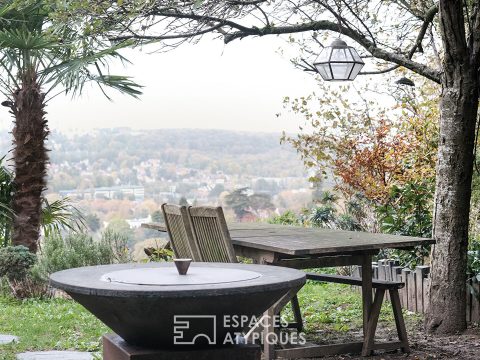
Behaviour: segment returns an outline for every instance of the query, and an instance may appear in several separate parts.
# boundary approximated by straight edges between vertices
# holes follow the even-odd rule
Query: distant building
[[[137,186],[123,185],[125,186],[118,185],[120,186],[105,187],[101,187],[81,190],[77,189],[65,190],[60,190],[59,192],[60,196],[65,197],[88,199],[95,199],[99,198],[112,199],[123,198],[127,199],[131,198],[137,201],[144,201],[145,191],[143,186]]]
[[[135,229],[140,228],[142,223],[149,223],[152,221],[151,216],[146,217],[148,218],[144,218],[126,219],[126,220],[129,225],[131,229]]]

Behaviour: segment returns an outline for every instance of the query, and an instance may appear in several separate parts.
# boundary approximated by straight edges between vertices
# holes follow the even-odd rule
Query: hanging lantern
[[[323,48],[314,64],[315,68],[325,81],[353,81],[365,64],[357,52],[353,47],[349,46],[341,39],[335,39],[331,45]]]

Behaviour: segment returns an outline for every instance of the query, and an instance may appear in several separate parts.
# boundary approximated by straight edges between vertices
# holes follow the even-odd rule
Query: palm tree
[[[109,74],[107,64],[114,58],[126,61],[117,51],[131,44],[125,42],[113,44],[100,35],[99,28],[92,32],[93,22],[79,16],[64,18],[58,15],[56,4],[68,7],[70,2],[43,1],[23,1],[9,0],[0,3],[0,90],[7,99],[1,103],[10,109],[14,118],[13,139],[13,156],[15,172],[14,182],[15,190],[12,207],[14,213],[12,241],[13,245],[23,245],[29,248],[32,253],[37,251],[41,219],[42,194],[46,187],[46,169],[48,161],[48,151],[46,145],[46,139],[49,133],[45,108],[49,100],[61,93],[68,93],[73,96],[79,95],[87,82],[96,83],[105,95],[104,87],[111,87],[135,97],[141,94],[139,86],[126,77]]]

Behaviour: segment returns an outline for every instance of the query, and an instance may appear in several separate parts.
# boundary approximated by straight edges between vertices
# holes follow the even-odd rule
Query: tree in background
[[[369,200],[381,206],[389,199],[392,186],[402,186],[409,183],[421,181],[434,182],[437,145],[438,117],[438,89],[418,79],[417,89],[406,93],[387,87],[386,91],[390,91],[394,96],[392,105],[388,107],[374,100],[378,95],[367,87],[356,90],[349,86],[343,86],[338,91],[328,92],[326,83],[319,83],[321,95],[312,94],[306,97],[284,100],[285,106],[305,118],[305,122],[300,126],[300,131],[296,136],[283,135],[282,141],[290,144],[297,150],[307,168],[311,170],[317,175],[309,179],[315,183],[327,177],[338,179],[336,187],[347,199],[359,192]]]
[[[110,221],[105,229],[105,233],[111,233],[116,234],[121,237],[127,240],[124,240],[128,246],[132,246],[135,238],[134,231],[130,226],[126,220],[118,218],[115,218]]]
[[[250,209],[253,210],[262,210],[273,209],[274,207],[271,200],[271,196],[267,194],[259,193],[254,193],[249,196],[248,197],[248,204]]]
[[[390,86],[384,91],[393,95],[393,104],[389,107],[376,101],[377,94],[366,87],[356,90],[348,86],[341,87],[339,91],[328,93],[320,97],[314,94],[307,97],[293,99],[285,98],[285,105],[306,118],[298,135],[294,136],[283,135],[283,141],[291,144],[303,159],[305,166],[318,175],[310,179],[314,184],[326,177],[333,178],[336,182],[335,188],[341,192],[347,200],[361,205],[365,214],[356,217],[360,223],[362,228],[371,231],[384,231],[396,234],[416,236],[431,236],[431,220],[437,146],[436,135],[438,127],[438,89],[416,78],[417,84],[416,90],[407,90]],[[421,221],[419,230],[411,226],[401,227],[402,221],[409,224],[411,219],[418,219],[420,214],[430,221]],[[418,197],[411,196],[413,188]],[[323,111],[316,111],[319,106]],[[322,89],[327,85],[320,84]]]
[[[90,214],[85,215],[84,220],[85,218],[85,222],[89,229],[93,232],[97,232],[101,227],[101,223],[100,219],[97,214],[93,213],[88,213]]]
[[[248,188],[241,188],[231,192],[225,196],[225,201],[226,205],[233,209],[237,220],[240,221],[248,212],[247,210],[249,206],[248,195]]]
[[[152,212],[151,215],[152,222],[156,222],[159,223],[164,222],[164,218],[163,214],[161,210],[156,210]]]
[[[182,206],[189,206],[190,204],[189,205],[188,201],[185,196],[182,196],[179,201],[179,205]]]
[[[275,215],[269,219],[268,218],[268,223],[283,225],[298,226],[302,225],[302,220],[295,212],[291,210],[288,210],[283,213],[279,215]]]
[[[33,253],[37,251],[42,213],[42,193],[46,188],[46,168],[48,157],[45,142],[49,132],[45,115],[45,108],[49,100],[61,93],[79,95],[87,82],[96,83],[104,92],[104,87],[111,87],[129,95],[136,96],[140,94],[138,86],[126,77],[110,75],[106,66],[111,59],[125,60],[117,51],[129,44],[126,42],[113,44],[97,33],[91,33],[91,19],[75,16],[63,19],[55,15],[57,3],[52,1],[4,1],[0,6],[0,66],[1,72],[0,91],[7,99],[1,103],[10,109],[14,118],[13,139],[13,158],[15,169],[14,185],[15,189],[12,204],[14,215],[12,241],[14,245],[26,245]],[[69,7],[69,2],[61,4]]]
[[[250,214],[254,215],[259,210],[266,210],[273,209],[273,204],[272,204],[270,195],[257,193],[249,194],[249,188],[241,188],[231,192],[225,196],[225,201],[226,205],[233,209],[236,217],[237,221],[241,221],[246,215]]]
[[[225,189],[225,188],[223,184],[215,184],[215,185],[212,189],[209,194],[209,197],[214,198],[218,198]]]

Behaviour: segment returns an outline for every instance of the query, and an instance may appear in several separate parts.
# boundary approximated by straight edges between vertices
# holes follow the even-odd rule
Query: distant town
[[[197,130],[193,129],[141,131],[124,128],[95,130],[87,134],[67,135],[56,132],[50,136],[50,158],[48,199],[68,198],[88,216],[98,218],[102,228],[113,222],[126,221],[132,229],[138,228],[142,222],[151,221],[163,203],[199,205],[220,205],[224,207],[228,219],[239,221],[253,221],[270,217],[287,209],[299,210],[311,203],[313,193],[301,160],[294,150],[280,143],[280,134],[263,134],[214,130]],[[245,201],[241,199],[252,199],[247,207],[249,211],[240,216],[234,212],[235,201]],[[0,141],[4,154],[8,153],[9,137],[2,134]],[[227,202],[228,196],[236,191],[244,198],[237,200],[234,196]]]

